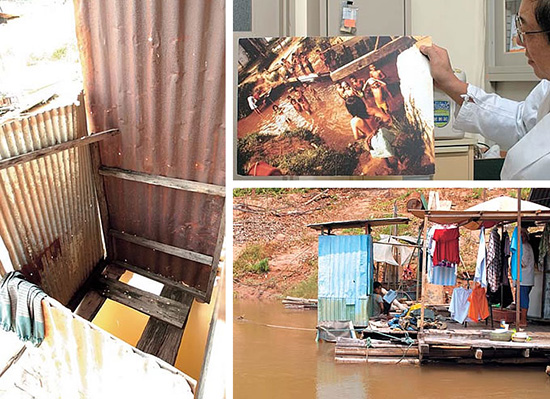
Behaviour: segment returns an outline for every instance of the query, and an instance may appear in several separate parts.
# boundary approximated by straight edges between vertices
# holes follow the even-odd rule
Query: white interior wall
[[[453,66],[464,70],[470,83],[483,88],[485,84],[484,80],[485,68],[485,29],[486,19],[485,14],[486,0],[461,0],[457,1],[427,0],[410,0],[411,6],[411,34],[416,35],[428,35],[432,36],[434,43],[448,49]]]

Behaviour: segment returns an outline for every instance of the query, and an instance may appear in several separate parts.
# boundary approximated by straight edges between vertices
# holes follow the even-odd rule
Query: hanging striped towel
[[[7,273],[0,285],[0,326],[6,331],[14,331],[20,340],[32,342],[36,346],[40,345],[44,338],[44,319],[41,305],[42,301],[47,295],[37,286],[25,280],[24,275],[17,271]]]

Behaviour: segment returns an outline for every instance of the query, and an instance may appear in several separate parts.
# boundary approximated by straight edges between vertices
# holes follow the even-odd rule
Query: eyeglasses
[[[522,30],[522,21],[518,13],[515,16],[515,22],[518,38],[518,44],[523,45],[525,42],[525,35],[529,35],[543,33],[550,33],[550,31],[548,30],[530,31],[526,32]]]

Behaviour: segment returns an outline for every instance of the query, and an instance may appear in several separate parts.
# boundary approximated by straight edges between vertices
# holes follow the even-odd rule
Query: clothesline
[[[428,222],[443,224],[454,224],[458,227],[465,227],[472,230],[478,229],[484,224],[490,227],[497,226],[501,227],[515,222],[518,226],[522,226],[522,220],[537,223],[550,223],[550,211],[522,211],[518,200],[518,211],[442,211],[408,210],[414,215],[424,220],[423,224],[424,232],[424,253],[428,254]],[[422,272],[422,292],[428,280],[428,266],[429,256],[424,256]],[[424,320],[425,296],[423,291],[422,299],[421,326]],[[519,323],[519,305],[516,314],[516,322]],[[517,281],[517,289],[519,289],[519,281]],[[518,198],[520,197],[518,192]]]

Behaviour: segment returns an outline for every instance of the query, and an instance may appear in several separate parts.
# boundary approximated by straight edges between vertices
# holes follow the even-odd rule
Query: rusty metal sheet
[[[89,1],[75,0],[77,34],[82,60],[88,117],[92,132],[115,127],[121,129],[120,137],[100,145],[101,163],[110,167],[218,185],[225,184],[225,0],[196,1],[164,0],[114,2],[95,0]],[[110,227],[163,243],[212,255],[215,251],[218,232],[223,215],[223,198],[146,185],[142,183],[115,181],[105,178]],[[116,259],[137,259],[139,265],[206,291],[204,267],[144,248],[116,241]]]
[[[46,292],[63,303],[67,303],[89,274],[104,253],[101,235],[96,196],[92,176],[90,153],[87,147],[67,150],[9,168],[0,171],[0,235],[8,251],[11,262],[15,269],[23,271],[31,281],[41,285]],[[78,138],[85,134],[85,127],[78,123],[78,108],[74,105],[55,109],[33,116],[0,125],[0,159],[5,159]]]

